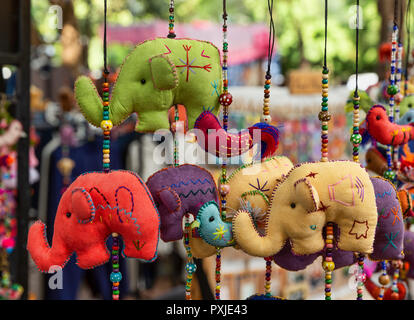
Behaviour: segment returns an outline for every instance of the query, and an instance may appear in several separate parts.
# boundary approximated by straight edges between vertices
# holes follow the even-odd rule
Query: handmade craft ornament
[[[0,147],[6,147],[4,146],[10,147],[16,144],[19,139],[25,137],[27,137],[27,134],[23,131],[23,127],[19,120],[13,120],[9,125],[7,130],[4,134],[0,136]]]
[[[369,254],[370,259],[379,261],[384,260],[398,260],[404,257],[403,252],[404,226],[403,217],[399,200],[395,186],[387,180],[381,177],[372,177],[371,181],[373,185],[375,193],[376,203],[378,214],[378,222],[375,231],[375,239],[373,245],[373,252]]]
[[[366,289],[373,298],[377,300],[395,300],[393,297],[393,293],[394,293],[393,289],[390,287],[385,290],[384,293],[381,293],[381,288],[374,283],[368,276],[365,281],[365,287]],[[398,300],[404,300],[404,299],[406,295],[407,289],[403,283],[400,282],[397,284],[398,288]]]
[[[397,195],[399,199],[403,217],[405,218],[414,216],[413,205],[413,199],[412,194],[414,191],[414,189],[405,189],[404,186],[402,188],[398,190]]]
[[[192,228],[198,228],[198,232],[204,241],[212,246],[219,247],[225,247],[234,245],[234,241],[232,233],[232,226],[230,222],[226,222],[222,220],[219,207],[215,201],[209,201],[202,206],[198,212],[196,219],[192,224]]]
[[[219,110],[219,96],[222,90],[222,78],[219,51],[211,42],[187,39],[156,38],[139,43],[125,60],[117,78],[109,102],[109,117],[114,125],[118,125],[134,112],[138,113],[138,122],[136,130],[143,132],[153,132],[159,129],[168,129],[170,125],[167,111],[175,104],[181,104],[185,106],[187,113],[189,129],[193,128],[195,120],[203,110],[203,106],[209,106],[216,115]],[[99,127],[103,118],[102,111],[102,101],[91,80],[84,76],[80,76],[75,83],[75,96],[82,112],[87,120],[95,126]]]
[[[413,130],[413,126],[409,125],[401,125],[391,122],[384,107],[380,105],[374,105],[368,112],[366,118],[367,130],[370,136],[380,143],[384,145],[388,145],[397,146],[405,144],[414,138]]]
[[[196,217],[201,206],[210,201],[218,202],[218,194],[215,181],[213,177],[209,171],[201,167],[190,164],[184,164],[173,167],[168,167],[160,170],[149,177],[146,183],[152,195],[160,213],[161,221],[161,239],[166,242],[179,240],[183,237],[182,220],[185,214],[189,213]]]
[[[374,189],[367,173],[359,164],[348,161],[330,161],[316,163],[305,163],[295,166],[276,186],[273,190],[268,211],[268,218],[265,226],[266,232],[263,237],[258,233],[248,212],[240,211],[233,218],[233,233],[235,240],[242,250],[251,255],[263,257],[272,256],[281,250],[286,240],[290,239],[293,252],[301,255],[314,253],[323,249],[325,243],[322,234],[323,228],[328,221],[338,224],[340,235],[338,241],[338,248],[344,250],[371,254],[377,220],[377,212]]]
[[[274,156],[261,162],[242,165],[231,173],[223,184],[219,185],[221,189],[226,189],[228,193],[226,198],[229,218],[240,209],[244,209],[241,206],[241,200],[248,202],[251,207],[265,213],[267,209],[272,191],[277,182],[293,168],[293,164],[290,159],[284,156]]]
[[[279,144],[279,137],[280,133],[277,128],[265,122],[261,122],[254,125],[245,130],[240,131],[237,133],[230,133],[222,127],[217,117],[211,111],[207,110],[202,112],[194,124],[194,129],[199,129],[201,134],[197,134],[197,140],[200,146],[206,151],[218,157],[232,157],[240,155],[248,151],[256,144],[260,143],[261,151],[260,158],[263,159],[273,155],[277,149]]]
[[[373,251],[370,255],[370,259],[375,260],[383,260],[402,259],[404,231],[404,225],[399,202],[394,185],[387,180],[381,177],[372,177],[371,179],[374,189],[378,214],[378,222],[375,231],[375,236],[373,244]],[[303,270],[315,260],[319,256],[324,255],[324,251],[307,255],[295,255],[292,251],[291,243],[288,240],[283,249],[273,257],[276,264],[285,269],[291,271],[296,271]],[[353,253],[348,251],[344,251],[339,249],[333,245],[332,258],[336,269],[351,265],[358,261]],[[338,239],[340,235],[336,226],[334,228],[334,238]]]
[[[377,147],[372,147],[367,150],[365,157],[366,161],[366,169],[367,169],[377,174],[382,176],[387,169],[387,164],[386,160],[384,156]]]
[[[64,266],[74,251],[77,255],[77,263],[80,268],[85,269],[93,268],[107,262],[110,257],[106,244],[106,240],[113,232],[122,236],[124,244],[123,255],[127,257],[140,259],[150,262],[156,260],[160,221],[158,212],[148,189],[140,177],[133,172],[125,171],[111,171],[107,173],[97,172],[87,173],[78,177],[63,194],[57,210],[54,226],[53,245],[49,247],[46,237],[46,226],[40,221],[36,222],[29,228],[27,248],[34,262],[42,272],[47,272],[52,265]]]

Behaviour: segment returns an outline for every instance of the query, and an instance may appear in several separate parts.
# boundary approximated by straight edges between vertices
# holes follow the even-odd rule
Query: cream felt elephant
[[[273,189],[277,182],[282,176],[287,174],[293,167],[293,165],[289,158],[282,156],[274,156],[262,162],[244,165],[233,171],[221,187],[228,188],[228,193],[226,197],[227,207],[229,212],[241,209],[241,200],[243,200],[249,204],[253,209],[261,210],[265,212],[269,204],[270,197]]]
[[[251,255],[263,257],[273,256],[282,249],[286,241],[290,240],[293,252],[300,255],[316,253],[324,248],[324,240],[322,231],[327,222],[336,223],[340,231],[340,235],[337,241],[338,248],[347,251],[366,253],[372,253],[376,226],[378,218],[374,188],[367,172],[357,163],[349,161],[330,161],[326,162],[305,163],[297,165],[279,182],[273,190],[268,210],[264,236],[259,234],[249,213],[245,211],[239,211],[233,218],[233,233],[235,240],[242,250]]]

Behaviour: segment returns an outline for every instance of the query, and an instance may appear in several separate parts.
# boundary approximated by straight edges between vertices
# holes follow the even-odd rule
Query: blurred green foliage
[[[274,5],[274,18],[276,26],[277,49],[281,56],[282,70],[284,74],[304,63],[319,70],[323,63],[324,39],[324,0],[277,0]],[[327,63],[335,82],[343,82],[355,71],[355,30],[351,27],[355,17],[354,0],[329,1]],[[84,37],[82,41],[88,41],[88,67],[93,70],[101,69],[102,65],[102,41],[98,35],[99,27],[103,21],[103,0],[73,0],[75,12],[81,33]],[[126,25],[147,22],[156,19],[164,19],[167,26],[169,0],[108,0],[108,23]],[[362,19],[363,28],[360,32],[360,72],[374,72],[377,63],[379,34],[381,22],[376,0],[364,0],[362,4]],[[175,0],[176,23],[203,20],[215,21],[221,24],[222,0]],[[268,25],[269,15],[266,0],[228,0],[227,7],[229,29],[232,23],[245,24],[262,22]],[[53,44],[58,54],[60,45],[58,39],[59,34],[57,30],[50,30],[50,14],[48,10],[50,5],[48,0],[32,1],[32,16],[39,31],[45,41]],[[132,46],[110,45],[108,50],[110,65],[119,66],[131,47]],[[57,56],[55,63],[60,62]]]

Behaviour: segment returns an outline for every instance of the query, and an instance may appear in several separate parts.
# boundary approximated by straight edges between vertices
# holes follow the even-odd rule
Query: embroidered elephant
[[[169,129],[168,111],[174,104],[182,104],[186,107],[189,129],[193,128],[195,120],[203,110],[203,107],[212,109],[215,115],[219,112],[219,96],[222,90],[222,74],[219,51],[211,42],[188,39],[157,38],[139,43],[125,60],[117,78],[110,100],[109,116],[114,125],[118,125],[134,112],[138,113],[138,122],[136,130],[143,132],[152,132],[158,129]],[[77,79],[75,86],[75,95],[81,110],[88,121],[95,126],[99,126],[103,118],[102,101],[95,87],[89,78],[82,76]]]
[[[375,239],[373,245],[373,251],[369,256],[371,260],[398,260],[404,257],[403,253],[404,225],[402,211],[397,191],[392,183],[381,177],[372,177],[371,180],[374,188],[378,215],[378,220],[375,232]]]
[[[276,184],[277,179],[279,179],[294,166],[287,157],[281,156],[276,156],[267,159],[262,162],[246,164],[236,169],[232,173],[220,186],[220,193],[226,196],[227,219],[231,219],[234,213],[240,209],[249,207],[255,209],[259,215],[265,212],[268,205],[268,198],[270,195],[272,187]],[[214,201],[210,201],[202,206],[196,215],[196,219],[191,227],[202,237],[204,241],[214,246],[225,247],[234,245],[231,224],[229,221],[223,221],[220,212],[219,208]]]
[[[275,156],[258,163],[243,165],[231,173],[221,187],[226,194],[226,205],[228,213],[236,213],[240,208],[241,204],[240,200],[242,199],[248,202],[250,206],[265,212],[268,206],[271,194],[274,187],[279,179],[293,168],[293,165],[289,158],[282,156]]]
[[[52,247],[49,247],[46,237],[46,225],[39,221],[35,222],[29,229],[27,248],[35,263],[42,272],[47,272],[52,265],[64,266],[74,251],[77,256],[77,263],[80,268],[87,269],[103,264],[109,260],[110,254],[106,246],[106,239],[113,233],[121,234],[124,244],[122,254],[127,257],[136,258],[148,261],[156,260],[159,235],[160,219],[155,204],[149,191],[145,184],[139,176],[132,172],[126,171],[112,171],[108,173],[98,172],[87,173],[80,176],[74,181],[62,195],[56,214]]]
[[[238,245],[247,253],[251,255],[265,257],[273,256],[282,249],[286,241],[290,239],[293,253],[300,255],[316,253],[324,248],[324,239],[322,233],[323,228],[327,222],[332,222],[338,225],[341,234],[337,242],[338,248],[347,251],[366,253],[371,253],[373,244],[377,219],[377,211],[374,188],[368,174],[359,164],[349,161],[330,161],[326,162],[305,163],[297,165],[277,184],[272,193],[271,204],[268,209],[264,235],[260,235],[255,226],[249,213],[245,211],[240,211],[233,217],[233,234]]]
[[[184,164],[176,167],[168,167],[158,171],[148,178],[147,185],[152,194],[159,211],[161,219],[161,239],[167,242],[179,240],[183,237],[182,222],[183,217],[187,212],[196,217],[199,210],[204,204],[210,201],[218,202],[218,195],[216,185],[213,177],[209,171],[201,167],[190,164]]]

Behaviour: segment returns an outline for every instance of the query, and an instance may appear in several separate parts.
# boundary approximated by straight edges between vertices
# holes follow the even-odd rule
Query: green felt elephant
[[[168,118],[168,111],[174,104],[183,104],[186,108],[189,129],[193,128],[195,120],[205,108],[210,110],[217,115],[219,111],[219,96],[222,92],[222,71],[220,61],[220,52],[212,43],[205,41],[186,39],[155,38],[138,44],[125,60],[122,66],[113,89],[110,101],[109,115],[114,125],[120,124],[130,115],[135,112],[139,115],[136,130],[142,132],[153,132],[159,129],[168,129],[170,125]],[[93,125],[100,126],[103,117],[102,100],[89,77],[80,76],[75,83],[75,91],[76,99],[85,118]]]

